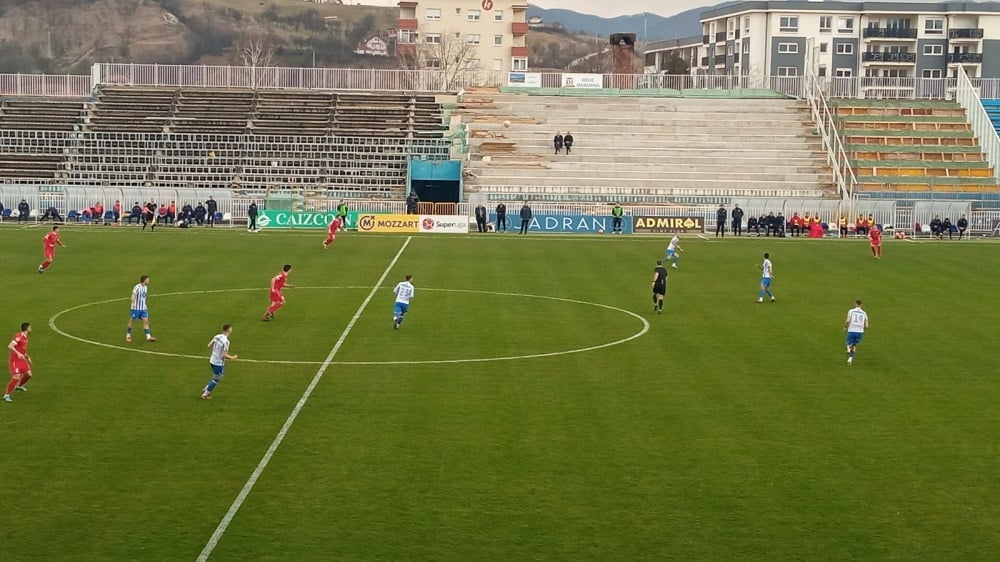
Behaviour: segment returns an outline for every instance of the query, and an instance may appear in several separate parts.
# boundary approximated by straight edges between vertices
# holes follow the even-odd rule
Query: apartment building
[[[954,77],[961,65],[972,78],[1000,78],[1000,2],[904,2],[790,1],[748,1],[702,12],[702,40],[697,65],[692,67],[692,74],[727,75],[796,76],[811,72],[820,77],[941,78]],[[669,46],[662,50],[666,53],[691,46]]]
[[[503,72],[527,70],[528,50],[526,39],[528,24],[526,17],[527,1],[493,0],[427,0],[413,1],[405,0],[398,3],[400,11],[397,26],[397,53],[408,58],[414,68],[444,68],[458,64],[470,70]]]

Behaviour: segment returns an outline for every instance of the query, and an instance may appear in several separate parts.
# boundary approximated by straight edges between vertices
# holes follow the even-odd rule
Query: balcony
[[[980,40],[984,38],[984,30],[980,28],[956,28],[954,29],[950,29],[948,33],[948,38],[951,40],[960,40],[964,39],[971,40]]]
[[[725,65],[726,61],[726,55],[722,54],[723,55],[716,55],[714,58],[714,64],[717,66],[721,65]]]
[[[726,33],[727,32],[723,31],[721,32],[717,32],[715,35],[715,42],[725,42],[726,40]]]
[[[871,39],[917,39],[917,29],[911,28],[876,28],[870,27],[864,29],[863,37]]]
[[[511,46],[511,57],[515,57],[520,58],[528,56],[528,46]]]
[[[512,22],[511,25],[512,34],[515,36],[522,36],[527,34],[529,30],[528,22]]]
[[[864,52],[862,55],[862,62],[901,63],[915,63],[916,59],[916,53],[890,52]]]
[[[983,60],[983,55],[979,53],[952,53],[948,55],[947,64],[982,64]]]
[[[418,23],[416,19],[401,19],[403,18],[397,20],[397,30],[406,30],[413,31],[417,30],[417,25]]]

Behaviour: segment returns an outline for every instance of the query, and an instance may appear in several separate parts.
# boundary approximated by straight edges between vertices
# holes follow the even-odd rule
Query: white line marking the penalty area
[[[295,406],[271,444],[212,535],[197,559],[198,562],[207,561],[238,511],[246,499],[299,414],[358,320],[387,277],[410,242],[413,237],[407,237],[405,241],[354,315],[344,330]]]

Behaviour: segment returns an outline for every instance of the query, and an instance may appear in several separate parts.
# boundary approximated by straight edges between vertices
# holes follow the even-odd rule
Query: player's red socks
[[[21,374],[21,380],[19,384],[16,386],[22,386],[22,387],[32,378],[31,375],[27,374],[23,374],[22,376]]]
[[[51,264],[52,262],[48,260],[44,261],[40,266],[42,270],[43,270],[47,269]]]
[[[18,378],[11,378],[6,388],[6,395],[12,394],[14,390],[19,384]]]

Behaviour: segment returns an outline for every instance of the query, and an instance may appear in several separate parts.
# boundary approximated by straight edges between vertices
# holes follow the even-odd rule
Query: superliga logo
[[[423,219],[422,224],[422,230],[433,230],[435,226],[436,222],[434,219],[428,217]]]

